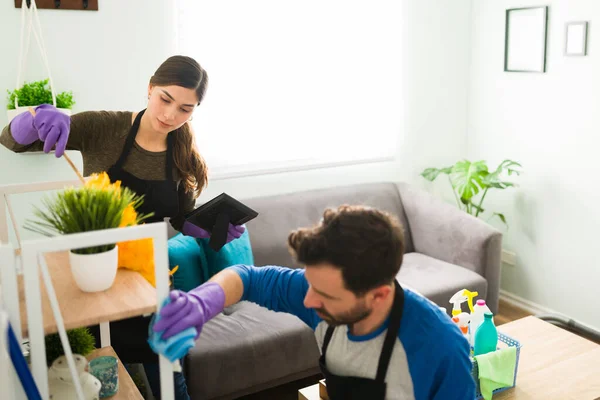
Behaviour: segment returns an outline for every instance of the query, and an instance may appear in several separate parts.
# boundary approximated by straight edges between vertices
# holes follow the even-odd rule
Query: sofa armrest
[[[500,287],[500,277],[502,242],[502,233],[490,225],[459,209],[438,199],[425,191],[401,182],[398,186],[405,211],[414,246],[416,252],[472,270],[485,278],[488,284],[488,291],[486,295],[486,301],[492,312],[497,313]]]

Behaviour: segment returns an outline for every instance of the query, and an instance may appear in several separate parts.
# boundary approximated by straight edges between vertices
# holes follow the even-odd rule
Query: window
[[[194,116],[193,124],[201,152],[209,164],[213,176],[230,176],[391,159],[396,153],[396,146],[402,132],[402,91],[400,2],[396,0],[353,1],[349,0],[305,0],[301,1],[263,0],[178,0],[177,27],[178,52],[193,57],[207,70],[209,81],[206,97]]]

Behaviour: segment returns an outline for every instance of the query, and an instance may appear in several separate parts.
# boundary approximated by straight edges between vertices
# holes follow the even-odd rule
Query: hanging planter
[[[35,0],[32,0],[29,7],[22,7],[21,18],[21,26],[19,52],[15,90],[8,92],[7,116],[9,122],[16,116],[24,112],[29,110],[29,107],[36,107],[43,104],[50,104],[66,114],[71,116],[71,109],[74,104],[72,92],[63,92],[57,95],[55,91],[45,46]],[[42,60],[45,67],[48,79],[27,83],[22,81],[24,71],[28,56],[32,32],[41,54]]]
[[[53,93],[49,85],[49,79],[32,82],[27,82],[19,88],[12,91],[8,91],[7,116],[9,122],[18,115],[24,112],[28,112],[29,107],[36,107],[43,104],[53,104],[60,111],[68,115],[72,114],[71,110],[74,103],[72,92],[63,92],[57,95],[54,102]]]

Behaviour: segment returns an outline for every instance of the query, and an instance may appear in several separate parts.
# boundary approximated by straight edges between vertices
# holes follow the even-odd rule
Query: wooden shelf
[[[71,274],[68,252],[47,253],[45,257],[60,307],[66,330],[70,329],[98,324],[102,322],[110,322],[150,313],[156,311],[156,290],[137,272],[120,268],[112,287],[104,292],[88,293],[81,291],[77,286]],[[57,328],[47,295],[45,286],[40,275],[40,285],[42,289],[42,306],[44,330],[45,335],[57,332]],[[26,311],[24,296],[23,277],[19,275],[19,295],[22,330],[23,337],[28,337]]]
[[[115,395],[107,398],[107,399],[114,400],[124,399],[131,400],[136,399],[143,400],[143,397],[122,363],[119,358],[118,364],[119,376],[119,389]],[[112,347],[109,346],[96,350],[86,357],[90,361],[95,358],[102,356],[113,356],[118,358]]]

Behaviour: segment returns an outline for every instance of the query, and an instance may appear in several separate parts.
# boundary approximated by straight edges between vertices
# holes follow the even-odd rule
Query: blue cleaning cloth
[[[164,356],[171,362],[178,360],[185,356],[194,345],[197,332],[196,328],[192,327],[188,328],[181,332],[165,340],[161,336],[163,332],[154,332],[153,329],[154,324],[160,320],[160,316],[157,312],[153,317],[149,327],[148,343],[154,352]],[[167,299],[164,304],[168,304],[171,299]]]

